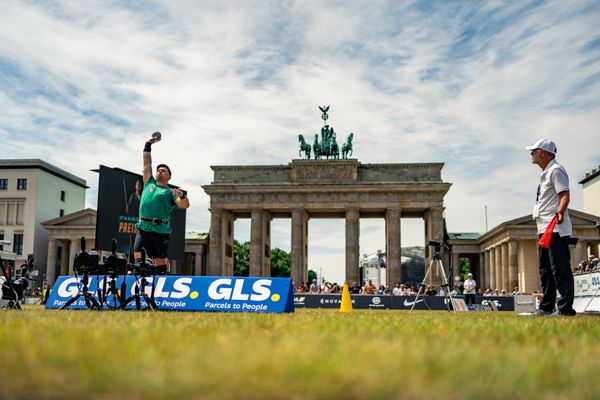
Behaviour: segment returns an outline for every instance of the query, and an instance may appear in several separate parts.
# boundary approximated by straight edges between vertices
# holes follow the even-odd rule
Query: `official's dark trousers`
[[[569,236],[560,237],[557,232],[553,233],[549,250],[538,246],[539,263],[539,267],[543,296],[539,308],[546,311],[553,311],[556,301],[556,297],[557,289],[561,297],[556,306],[561,313],[571,313],[574,299],[574,280],[570,264],[570,256],[568,244]]]
[[[475,304],[476,300],[476,295],[474,294],[465,294],[464,296],[466,305],[467,304]]]

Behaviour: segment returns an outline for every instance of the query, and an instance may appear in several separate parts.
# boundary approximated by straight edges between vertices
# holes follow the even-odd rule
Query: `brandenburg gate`
[[[444,197],[451,185],[441,179],[442,163],[382,164],[362,164],[356,159],[297,159],[286,165],[212,166],[214,181],[202,187],[210,197],[211,223],[209,237],[209,255],[207,274],[229,276],[233,275],[233,225],[236,218],[251,218],[250,276],[270,276],[270,248],[271,240],[270,223],[273,218],[291,218],[291,276],[296,284],[308,279],[308,222],[310,218],[345,218],[345,273],[347,282],[359,281],[359,230],[360,218],[385,218],[387,279],[390,285],[401,280],[401,218],[423,218],[425,222],[424,236],[426,251],[430,250],[427,244],[429,240],[443,241],[443,223]]]

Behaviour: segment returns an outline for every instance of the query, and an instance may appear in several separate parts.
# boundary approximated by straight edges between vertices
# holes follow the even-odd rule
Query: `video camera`
[[[152,259],[146,257],[146,252],[145,248],[141,248],[141,259],[136,261],[135,263],[131,265],[132,271],[135,275],[139,275],[143,277],[148,277],[156,273],[156,267]]]
[[[74,268],[76,272],[81,275],[86,275],[99,273],[99,269],[98,264],[99,264],[100,256],[97,251],[86,251],[85,246],[85,237],[81,237],[80,241],[81,247],[81,251],[75,254]]]
[[[23,299],[25,290],[30,286],[27,279],[23,277],[20,277],[14,280],[9,278],[4,281],[2,285],[2,300],[15,301]]]
[[[0,267],[4,279],[1,290],[0,308],[4,308],[21,309],[19,301],[23,299],[25,291],[29,285],[26,277],[20,277],[14,280],[13,276],[9,275],[1,257],[0,258]],[[11,243],[3,240],[0,244],[9,244]]]
[[[117,244],[117,240],[113,239],[111,245],[111,254],[103,257],[103,274],[108,275],[114,278],[118,275],[125,275],[127,271],[127,259],[124,257],[116,255]]]
[[[439,253],[443,244],[442,242],[433,240],[428,241],[428,245],[434,247],[434,251],[437,253]]]

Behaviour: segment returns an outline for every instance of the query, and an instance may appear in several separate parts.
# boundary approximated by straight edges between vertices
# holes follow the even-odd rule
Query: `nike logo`
[[[415,301],[409,301],[405,299],[404,302],[404,306],[410,306],[414,304],[415,304]],[[422,302],[425,300],[423,299],[416,301],[417,304],[418,302]]]

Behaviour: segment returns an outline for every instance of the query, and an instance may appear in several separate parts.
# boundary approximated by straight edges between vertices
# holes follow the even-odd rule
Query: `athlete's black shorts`
[[[146,231],[138,229],[135,240],[134,247],[134,252],[140,252],[143,247],[146,251],[146,255],[151,258],[167,258],[170,239],[170,234],[164,234]]]

